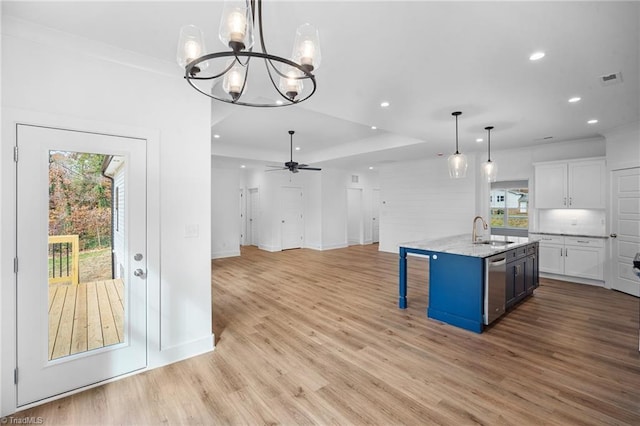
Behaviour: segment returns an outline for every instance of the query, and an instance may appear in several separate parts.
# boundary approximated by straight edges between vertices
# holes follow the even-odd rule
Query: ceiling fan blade
[[[278,167],[280,168],[276,168],[265,170],[265,172],[278,171],[287,170],[287,168],[285,167]]]
[[[298,166],[298,169],[303,170],[319,171],[323,170],[320,168],[306,167]]]
[[[282,166],[283,165],[266,165],[266,167],[276,168],[280,169],[287,168]]]

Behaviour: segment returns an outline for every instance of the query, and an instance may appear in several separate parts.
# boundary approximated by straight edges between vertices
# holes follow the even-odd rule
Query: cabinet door
[[[506,265],[506,278],[505,282],[506,288],[506,298],[505,303],[506,309],[515,303],[515,262],[511,262]]]
[[[564,257],[565,268],[564,273],[569,276],[579,277],[600,280],[604,280],[603,267],[603,249],[595,248],[572,246],[568,246],[565,250],[566,255]]]
[[[539,165],[535,167],[535,188],[534,186],[535,196],[534,200],[536,208],[563,208],[567,207],[567,166],[565,162],[560,164],[549,164]]]
[[[516,300],[520,299],[525,295],[526,291],[526,257],[515,262],[514,267],[514,291]]]
[[[541,243],[539,246],[539,271],[542,272],[558,274],[564,274],[565,270],[564,265],[564,245],[547,245]]]
[[[591,160],[587,161],[568,162],[568,207],[573,208],[595,208],[604,209],[606,206],[605,193],[605,164],[604,160]]]

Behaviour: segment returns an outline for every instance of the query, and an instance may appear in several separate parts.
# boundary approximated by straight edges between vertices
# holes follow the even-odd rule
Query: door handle
[[[611,236],[609,237],[613,238],[617,238],[617,234],[613,233],[609,235]]]
[[[142,278],[145,278],[146,276],[144,270],[140,269],[136,269],[134,272],[134,276]]]

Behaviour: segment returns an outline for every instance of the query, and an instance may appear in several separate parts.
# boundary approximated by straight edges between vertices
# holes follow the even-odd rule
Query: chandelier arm
[[[270,80],[274,88],[282,98],[294,103],[299,102],[294,100],[293,100],[288,97],[280,90],[273,77],[268,65],[272,62],[267,59],[265,59],[265,67],[267,71]],[[282,74],[278,72],[278,74],[282,75]],[[273,68],[277,71],[275,67]],[[314,87],[315,89],[315,84]]]
[[[231,62],[227,68],[218,74],[217,74],[213,76],[203,77],[199,77],[195,75],[190,75],[190,71],[193,66],[191,67],[187,65],[184,78],[188,80],[192,79],[197,80],[210,80],[218,78],[222,76],[228,72],[233,66],[233,62]],[[196,65],[204,61],[205,60],[201,60],[202,56],[201,58],[198,58],[194,61],[198,61]]]

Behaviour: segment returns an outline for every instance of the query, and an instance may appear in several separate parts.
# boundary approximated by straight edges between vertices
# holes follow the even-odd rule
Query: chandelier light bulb
[[[280,89],[290,100],[294,100],[298,94],[302,92],[303,88],[303,84],[301,79],[299,77],[299,73],[292,69],[286,73],[287,77],[281,77],[280,82]]]
[[[223,81],[223,90],[231,96],[233,100],[237,100],[247,87],[245,80],[246,80],[246,68],[236,63],[225,75]]]
[[[237,52],[250,49],[253,45],[254,40],[253,35],[253,25],[251,8],[250,3],[243,0],[225,0],[219,30],[219,38],[225,46],[230,47],[233,51]]]
[[[183,69],[191,62],[201,56],[205,50],[204,39],[203,32],[197,27],[193,25],[186,25],[181,28],[177,51],[177,62]],[[192,69],[192,74],[195,74],[206,68],[207,65],[206,60]]]
[[[292,60],[305,68],[309,72],[318,69],[321,61],[321,55],[319,39],[319,34],[316,28],[307,23],[302,25],[297,29],[292,56]]]

